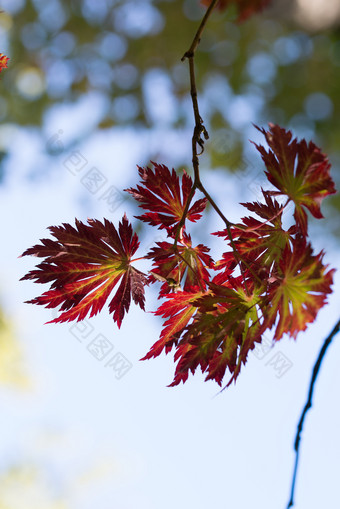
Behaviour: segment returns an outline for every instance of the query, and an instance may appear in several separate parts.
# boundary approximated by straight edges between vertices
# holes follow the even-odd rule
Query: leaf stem
[[[291,200],[289,197],[286,202],[279,211],[270,218],[263,222],[257,226],[253,227],[249,227],[243,228],[242,225],[238,225],[238,228],[242,229],[245,231],[256,231],[256,230],[261,228],[265,225],[269,223],[274,221],[277,217],[281,215],[290,202]]]
[[[130,259],[129,262],[130,264],[135,262],[138,261],[143,260],[148,258],[145,256],[141,256],[143,257],[133,258],[135,259]]]
[[[188,212],[191,201],[195,193],[196,188],[195,183],[194,183],[190,192],[184,208],[182,216],[180,221],[178,224],[174,242],[174,245],[176,248],[178,240],[179,237],[185,222],[186,216]]]

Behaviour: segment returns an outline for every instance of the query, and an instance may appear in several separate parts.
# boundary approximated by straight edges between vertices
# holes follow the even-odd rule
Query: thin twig
[[[195,53],[196,49],[199,44],[202,33],[208,20],[213,9],[217,3],[218,0],[212,0],[212,1],[208,8],[206,12],[196,33],[192,43],[188,51],[183,55],[182,60],[183,61],[190,55]]]
[[[293,507],[294,503],[294,494],[296,479],[298,465],[299,455],[299,450],[301,435],[303,428],[305,418],[308,411],[312,406],[312,400],[314,388],[315,383],[318,376],[322,361],[329,346],[333,338],[340,330],[340,318],[337,323],[327,338],[326,338],[320,351],[312,372],[312,375],[309,388],[308,398],[303,410],[297,427],[297,431],[294,446],[296,452],[294,469],[293,473],[291,489],[290,500],[288,504],[287,509]]]
[[[199,44],[201,36],[212,11],[218,0],[212,0],[205,14],[195,35],[191,45],[188,51],[186,51],[182,58],[182,62],[187,58],[189,62],[190,82],[190,91],[192,100],[195,122],[195,124],[192,139],[192,158],[194,173],[194,179],[193,190],[198,189],[204,194],[215,210],[229,228],[231,224],[224,215],[201,183],[199,171],[199,161],[198,157],[203,153],[204,147],[204,139],[208,140],[209,136],[199,112],[195,74],[194,59],[196,50]],[[185,212],[186,213],[193,195],[193,191],[189,197],[187,206]],[[197,144],[200,148],[200,152],[197,151]],[[183,226],[182,221],[180,222],[181,226]],[[204,138],[201,137],[203,133]]]
[[[233,225],[224,215],[215,202],[201,183],[197,186],[206,197],[212,206],[225,223],[227,231],[231,246],[233,250],[236,260],[240,268],[241,275],[242,275],[245,286],[245,288],[247,295],[250,295],[249,289],[247,283],[244,272],[243,267],[241,262],[243,262],[246,267],[252,272],[253,272],[247,263],[242,258],[237,249],[234,241],[232,236],[230,227]],[[257,275],[253,275],[258,279],[259,279]]]
[[[190,91],[192,100],[195,122],[194,130],[192,138],[192,158],[194,173],[194,183],[185,205],[181,219],[177,227],[174,244],[177,245],[179,234],[184,225],[187,213],[189,209],[191,201],[197,188],[202,186],[199,174],[199,163],[198,156],[202,154],[204,149],[204,140],[201,138],[203,133],[205,140],[209,137],[199,112],[196,83],[195,79],[194,56],[196,49],[200,41],[201,35],[206,25],[208,19],[217,1],[218,0],[213,0],[206,12],[196,33],[189,49],[183,56],[181,60],[184,61],[187,57],[189,61],[190,83]],[[197,143],[200,147],[200,152],[197,151]]]
[[[200,183],[199,168],[199,162],[198,157],[203,153],[204,149],[204,140],[208,140],[209,136],[199,112],[196,84],[195,78],[194,57],[194,52],[188,57],[189,61],[189,65],[191,88],[191,96],[193,105],[195,124],[192,139],[192,152],[193,156],[192,159],[194,171],[194,175],[195,179],[194,184],[196,186]],[[197,149],[197,145],[199,145],[200,149],[198,153]],[[201,138],[203,133],[204,138],[205,139]]]
[[[188,59],[189,63],[190,83],[190,90],[193,107],[195,123],[192,139],[192,159],[194,174],[194,181],[192,189],[183,212],[181,220],[178,226],[175,238],[175,247],[177,244],[179,233],[184,225],[187,212],[196,189],[199,189],[205,196],[217,213],[225,223],[230,241],[235,257],[240,269],[245,285],[246,293],[249,294],[249,289],[248,289],[244,271],[242,264],[242,258],[238,252],[233,239],[230,228],[232,225],[224,215],[201,182],[199,170],[199,156],[204,152],[204,142],[210,137],[204,125],[203,120],[199,111],[195,73],[194,59],[196,50],[200,42],[201,36],[209,18],[218,0],[212,0],[205,14],[195,35],[189,50],[183,55],[182,60]],[[248,263],[244,262],[249,271]],[[200,147],[198,152],[198,146]]]

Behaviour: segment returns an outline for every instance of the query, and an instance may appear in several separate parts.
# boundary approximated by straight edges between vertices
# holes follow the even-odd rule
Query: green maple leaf
[[[287,245],[284,250],[282,258],[272,276],[263,308],[264,321],[262,326],[271,328],[277,321],[274,339],[279,340],[285,332],[296,339],[298,332],[305,330],[308,324],[314,321],[320,308],[325,304],[327,294],[331,293],[334,269],[327,271],[327,266],[322,263],[323,253],[314,256],[310,245],[302,237],[293,242],[293,247]]]

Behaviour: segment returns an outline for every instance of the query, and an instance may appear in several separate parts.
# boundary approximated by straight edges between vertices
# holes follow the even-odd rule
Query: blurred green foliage
[[[96,93],[106,102],[102,112],[88,112],[89,120],[96,118],[98,130],[126,125],[151,129],[161,126],[175,129],[192,126],[193,118],[190,103],[187,63],[181,63],[181,57],[189,46],[204,11],[198,0],[27,0],[7,0],[2,2],[3,11],[0,15],[0,29],[1,51],[11,58],[8,68],[1,76],[0,118],[3,125],[36,126],[42,130],[48,114],[55,107],[74,103],[81,98]],[[340,138],[340,17],[330,15],[331,23],[318,27],[316,13],[309,26],[303,26],[296,14],[296,1],[273,0],[272,8],[240,25],[234,23],[235,13],[232,9],[224,13],[214,13],[204,33],[196,59],[197,81],[201,111],[211,136],[206,148],[211,167],[235,171],[244,168],[245,147],[252,122],[264,125],[271,121],[293,129],[297,136],[311,138],[329,155],[334,166],[333,177],[339,182]],[[3,159],[7,151],[6,142],[2,140],[0,148]],[[339,211],[340,200],[335,196],[331,202]]]

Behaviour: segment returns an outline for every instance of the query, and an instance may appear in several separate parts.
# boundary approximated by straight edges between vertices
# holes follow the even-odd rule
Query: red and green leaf
[[[214,379],[221,386],[227,368],[232,376],[229,383],[237,378],[242,365],[246,362],[248,352],[255,347],[255,343],[261,341],[260,326],[257,305],[259,301],[258,291],[248,295],[240,283],[236,289],[229,287],[210,284],[210,292],[199,298],[193,303],[198,309],[191,324],[187,326],[179,342],[175,355],[175,360],[178,360],[174,378],[171,387],[187,380],[189,372],[194,373],[199,366],[203,373],[207,373],[206,380]]]
[[[305,140],[298,142],[296,138],[292,140],[292,133],[276,125],[269,124],[269,131],[257,128],[265,137],[269,147],[268,152],[262,145],[255,145],[262,157],[267,169],[266,174],[268,179],[278,190],[270,193],[287,195],[295,204],[294,218],[303,235],[307,235],[307,215],[305,209],[309,210],[315,218],[323,218],[320,207],[322,201],[327,195],[336,193],[333,180],[330,175],[330,164],[327,158],[315,144],[311,142],[307,144]]]
[[[174,169],[171,171],[165,166],[153,162],[154,170],[148,167],[144,168],[139,167],[139,174],[142,180],[141,185],[137,185],[136,189],[132,188],[126,190],[140,203],[140,208],[150,211],[136,218],[162,229],[165,228],[169,233],[173,231],[181,220],[193,186],[191,177],[184,171],[181,183]],[[206,197],[195,202],[189,209],[185,218],[195,223],[200,218],[207,202]]]
[[[279,341],[285,332],[295,339],[299,332],[305,330],[308,324],[314,321],[319,310],[325,304],[327,295],[331,292],[334,270],[327,270],[327,266],[322,263],[323,253],[313,256],[311,247],[304,238],[299,238],[293,242],[293,248],[288,243],[284,250],[282,257],[270,278],[266,298],[262,310],[264,318],[263,327],[271,328],[276,324],[274,339]]]
[[[263,193],[266,203],[253,202],[241,204],[250,210],[266,221],[261,221],[252,216],[242,218],[242,223],[231,225],[230,230],[234,246],[239,256],[240,260],[245,262],[256,275],[263,274],[263,271],[282,256],[283,249],[296,232],[296,226],[290,227],[287,231],[282,228],[282,215],[284,207],[271,197],[270,192],[263,191]],[[228,254],[224,253],[223,260],[217,263],[218,268],[226,265],[226,263],[235,258],[233,252]],[[228,231],[225,229],[213,234],[225,238],[230,244]]]
[[[125,313],[129,310],[131,299],[144,310],[144,285],[148,283],[145,275],[131,265],[131,257],[136,251],[139,245],[138,238],[133,232],[125,215],[119,225],[118,232],[111,222],[105,219],[103,224],[97,220],[89,220],[87,225],[76,219],[76,227],[66,224],[57,227],[53,226],[49,228],[56,240],[42,239],[41,243],[25,251],[22,256],[29,255],[45,258],[43,262],[21,279],[32,279],[39,283],[51,283],[50,289],[39,297],[27,302],[46,306],[51,309],[61,305],[62,314],[51,322],[53,323],[84,319],[87,315],[94,316],[101,310],[115,287],[120,282],[119,286],[109,305],[109,310],[117,324],[120,328]]]
[[[161,305],[155,313],[157,315],[167,319],[164,324],[159,340],[152,346],[150,350],[141,360],[144,360],[159,356],[164,349],[166,354],[171,350],[173,346],[177,344],[179,338],[190,320],[197,310],[197,306],[193,303],[203,294],[200,292],[183,292],[166,295],[167,300]]]
[[[5,55],[1,53],[0,54],[0,72],[5,68],[7,68],[7,64],[9,60],[9,58]]]
[[[201,244],[195,247],[192,246],[191,239],[189,235],[183,235],[181,242],[176,245],[166,242],[159,242],[148,253],[147,258],[153,259],[153,266],[151,274],[151,281],[154,282],[158,275],[164,282],[160,292],[160,296],[166,295],[169,291],[169,285],[174,289],[183,288],[186,292],[194,291],[198,289],[205,290],[206,285],[210,278],[208,270],[214,267],[214,262],[208,253],[210,249]]]

